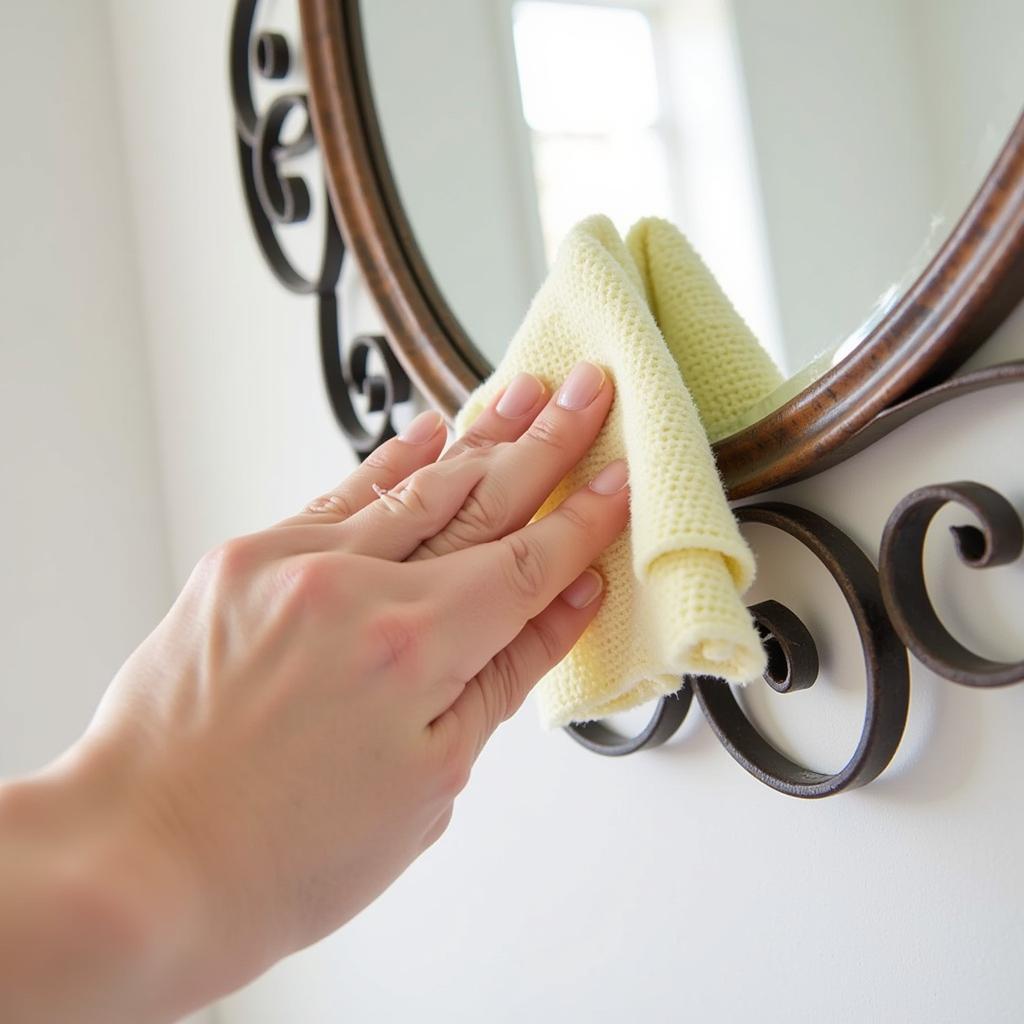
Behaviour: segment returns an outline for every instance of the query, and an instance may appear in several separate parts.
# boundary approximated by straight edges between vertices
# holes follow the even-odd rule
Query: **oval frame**
[[[841,461],[871,442],[857,437],[880,414],[898,402],[942,382],[984,342],[1024,296],[1024,119],[1022,115],[968,208],[922,273],[851,353],[796,396],[755,423],[715,443],[714,453],[730,499],[746,497],[814,474]],[[397,356],[420,391],[451,418],[491,368],[450,310],[419,248],[399,196],[384,147],[367,67],[358,0],[299,0],[313,118],[334,210],[389,332]]]

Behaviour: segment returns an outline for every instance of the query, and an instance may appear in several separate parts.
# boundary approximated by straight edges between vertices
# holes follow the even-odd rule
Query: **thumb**
[[[449,739],[472,764],[496,728],[518,710],[535,684],[567,655],[599,611],[604,583],[596,569],[588,568],[538,615],[529,621],[511,643],[496,655],[466,686],[448,710],[434,721],[433,728],[442,733],[449,731]]]

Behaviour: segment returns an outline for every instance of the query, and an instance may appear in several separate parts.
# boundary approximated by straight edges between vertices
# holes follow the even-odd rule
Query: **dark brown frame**
[[[731,498],[743,497],[817,473],[856,452],[879,437],[889,422],[879,415],[904,400],[942,382],[978,348],[1024,296],[1024,116],[1017,123],[971,205],[921,275],[854,351],[794,398],[754,424],[714,444],[717,461]],[[492,370],[448,307],[418,247],[398,195],[382,139],[367,69],[358,0],[299,0],[314,122],[335,212],[390,333],[395,353],[426,398],[452,417],[471,389]]]

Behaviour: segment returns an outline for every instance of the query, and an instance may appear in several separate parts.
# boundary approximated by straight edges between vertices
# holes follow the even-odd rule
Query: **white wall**
[[[911,724],[895,765],[866,790],[814,804],[786,799],[760,786],[729,759],[695,710],[677,738],[662,750],[622,760],[600,759],[538,728],[530,707],[498,733],[458,805],[450,832],[377,902],[336,936],[284,963],[218,1009],[226,1024],[432,1022],[607,1021],[919,1022],[1016,1021],[1024,994],[1017,963],[1024,936],[1019,870],[1024,834],[1018,810],[1024,687],[972,694],[915,669]],[[132,188],[142,300],[154,385],[171,574],[177,584],[201,550],[224,535],[260,526],[300,505],[352,466],[322,398],[311,304],[283,292],[262,265],[245,216],[237,176],[225,79],[227,0],[165,4],[111,0],[127,172]],[[5,379],[6,470],[32,501],[20,506],[5,493],[19,578],[57,544],[83,571],[65,572],[60,561],[30,602],[4,594],[4,610],[52,605],[69,657],[61,663],[49,627],[23,646],[5,693],[19,694],[72,664],[84,673],[86,617],[94,643],[109,615],[60,591],[103,566],[124,616],[109,647],[130,646],[166,600],[166,586],[143,608],[138,583],[159,576],[151,525],[158,515],[145,424],[138,352],[120,335],[121,281],[97,312],[104,264],[131,266],[118,242],[96,243],[73,233],[111,177],[95,173],[78,195],[78,175],[55,177],[63,150],[50,165],[60,217],[37,205],[9,221],[20,252],[62,259],[77,305],[58,317],[55,292],[4,267],[4,324],[14,309],[20,333],[46,322],[43,345],[56,346],[72,328],[102,352],[104,375],[36,353],[35,363],[4,337],[4,350],[36,368],[17,390]],[[1007,388],[939,409],[841,467],[785,491],[788,498],[830,516],[874,554],[880,525],[896,500],[918,483],[968,476],[996,485],[1024,509],[1024,475],[1006,455],[1006,438],[1022,431],[1019,391]],[[833,764],[847,751],[863,685],[842,608],[821,569],[782,539],[752,530],[763,570],[756,597],[776,596],[807,617],[826,656],[824,679],[809,692],[756,705],[781,743],[819,765]],[[940,535],[933,583],[965,639],[1004,656],[1020,656],[1021,565],[975,574],[954,567]],[[7,709],[1,724],[4,750],[75,694],[62,685],[12,725]],[[62,139],[104,130],[91,106],[49,109]],[[67,52],[106,63],[84,13],[69,24]],[[1019,312],[984,358],[1024,356],[1024,312]],[[69,410],[113,376],[120,378],[86,418]],[[127,507],[114,545],[103,516]],[[52,374],[67,365],[65,390],[51,402]],[[84,486],[103,471],[116,491]],[[374,317],[364,304],[352,314],[366,327]],[[109,225],[117,205],[107,200],[100,224]],[[70,343],[60,359],[85,359]],[[49,449],[33,441],[51,428]],[[73,519],[68,540],[52,538]],[[34,61],[13,65],[28,76]]]
[[[0,193],[4,198],[4,223],[0,257],[0,434],[2,561],[0,576],[0,776],[40,767],[80,734],[101,694],[123,659],[162,614],[173,594],[165,551],[154,424],[141,330],[137,252],[130,227],[104,4],[39,0],[28,4],[4,4],[0,13],[0,88],[5,96],[4,141],[0,158]]]
[[[285,292],[263,263],[245,209],[236,157],[233,114],[227,89],[228,26],[233,5],[226,0],[165,3],[110,0],[126,157],[136,224],[148,346],[154,374],[162,476],[174,581],[181,584],[200,553],[224,537],[259,528],[295,511],[348,472],[355,462],[330,412],[320,375],[314,299]]]

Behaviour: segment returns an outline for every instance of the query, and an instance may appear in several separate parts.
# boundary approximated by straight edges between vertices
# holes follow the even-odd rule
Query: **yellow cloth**
[[[669,223],[654,218],[639,222],[629,234],[627,247],[608,218],[597,215],[582,222],[565,238],[553,267],[496,372],[471,395],[456,422],[461,432],[520,370],[532,372],[554,388],[580,358],[605,366],[616,384],[616,397],[605,425],[588,455],[560,484],[537,515],[544,515],[613,459],[626,457],[630,470],[631,516],[629,527],[595,564],[607,583],[603,603],[594,621],[566,658],[542,680],[537,690],[541,720],[549,727],[599,718],[675,691],[683,674],[709,674],[742,683],[762,674],[766,656],[741,597],[754,578],[754,559],[729,509],[706,434],[726,429],[745,409],[779,385],[780,376],[685,238]]]

